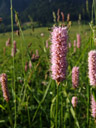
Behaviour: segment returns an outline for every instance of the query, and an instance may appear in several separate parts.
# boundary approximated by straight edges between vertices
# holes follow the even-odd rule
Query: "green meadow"
[[[6,40],[12,37],[11,32],[5,33],[0,33],[0,73],[6,73],[8,80],[7,84],[10,95],[10,99],[8,103],[4,100],[1,87],[0,90],[0,128],[29,128],[56,128],[56,124],[58,128],[93,128],[95,124],[94,120],[91,116],[90,99],[90,88],[88,76],[88,52],[95,48],[95,44],[93,40],[93,36],[89,25],[82,24],[78,25],[78,24],[73,22],[68,32],[68,41],[67,43],[71,42],[72,46],[68,50],[67,59],[68,63],[67,74],[66,80],[60,83],[57,94],[57,86],[55,81],[51,79],[51,74],[50,65],[51,67],[50,58],[51,35],[51,31],[48,31],[48,27],[35,28],[33,33],[32,29],[27,29],[20,32],[20,36],[17,36],[15,30],[12,39],[16,41],[16,45],[17,51],[14,57],[11,56],[12,44],[12,40],[10,46],[6,47]],[[79,84],[77,89],[73,89],[72,84],[72,69],[75,65],[79,67]],[[74,40],[77,40],[76,34],[79,33],[81,36],[81,49],[76,48],[76,52],[74,52]],[[76,108],[72,108],[71,100],[73,96],[78,96],[78,104]],[[36,50],[38,49],[39,57],[36,61],[32,61],[32,54],[36,54]],[[27,64],[27,71],[24,69],[27,61],[28,65],[30,60],[32,64],[31,69]],[[46,48],[46,40],[48,40],[48,46],[50,47]],[[45,34],[42,38],[41,33]],[[56,117],[59,119],[56,121]],[[58,113],[57,111],[58,108]]]

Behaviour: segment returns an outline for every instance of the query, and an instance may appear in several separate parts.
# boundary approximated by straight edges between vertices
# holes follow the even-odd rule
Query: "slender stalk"
[[[87,126],[89,126],[89,111],[90,99],[90,87],[91,86],[87,85],[87,100],[88,98],[87,103]]]
[[[93,21],[93,16],[94,12],[93,14],[94,10],[94,4],[92,2],[92,23]]]
[[[93,3],[94,7],[94,11],[95,19],[95,25],[96,23],[96,0],[92,1],[95,3]]]
[[[21,41],[20,45],[21,43],[21,55],[22,65],[22,69],[24,77],[25,77],[24,65],[24,61],[23,57],[24,59],[23,47],[23,43]],[[18,22],[18,26],[22,36],[24,43],[25,41],[24,36],[21,28],[20,21],[19,21],[17,12],[15,10],[15,14],[17,18]]]
[[[9,114],[10,119],[9,120],[11,126],[13,127],[12,115],[11,112],[9,103],[8,102],[7,106]]]
[[[59,94],[58,89],[58,83],[57,86],[57,91],[56,104],[56,119],[55,124],[55,128],[58,128],[58,98]]]
[[[31,123],[30,120],[30,113],[28,108],[29,104],[28,99],[29,101],[29,97],[28,96],[27,103],[28,101],[27,108],[28,114],[28,118],[29,128]]]
[[[59,127],[63,128],[63,106],[62,95],[61,96],[61,118],[60,116],[61,120],[61,125],[60,123],[61,126]],[[61,92],[62,92],[63,89],[61,85]],[[61,94],[62,94],[63,93],[61,93]]]
[[[14,100],[15,102],[14,103],[15,113],[15,117],[14,128],[16,128],[16,99],[15,86],[15,66],[14,55],[13,53],[13,77],[14,91],[15,95]],[[10,0],[11,6],[11,24],[12,38],[12,49],[13,47],[13,11],[12,0]],[[14,51],[12,52],[14,53]]]

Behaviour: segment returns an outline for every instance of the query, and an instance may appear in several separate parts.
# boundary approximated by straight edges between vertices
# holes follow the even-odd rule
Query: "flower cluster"
[[[95,118],[96,120],[96,102],[92,94],[91,99],[91,106],[92,114],[91,114],[93,118]]]
[[[72,98],[71,104],[72,102],[73,107],[76,107],[78,102],[77,98],[78,97],[74,96]]]
[[[67,62],[66,56],[67,54],[67,39],[68,37],[67,32],[67,28],[65,27],[54,27],[53,30],[52,34],[51,32],[52,36],[52,40],[51,51],[51,65],[52,63],[51,68],[52,74],[52,78],[58,82],[60,82],[64,80],[66,76]]]
[[[77,48],[80,48],[81,44],[81,39],[80,34],[77,34]]]
[[[13,46],[11,55],[12,57],[15,56],[15,55],[17,51],[16,45],[16,41],[13,41]]]
[[[11,45],[10,44],[11,38],[8,38],[7,42],[6,40],[6,45],[7,47]]]
[[[96,86],[96,50],[91,50],[93,51],[90,51],[88,55],[89,55],[88,57],[88,61],[89,75],[90,85]]]
[[[75,89],[78,85],[79,81],[79,67],[73,67],[72,72],[72,84]]]
[[[9,99],[9,93],[7,85],[7,76],[4,72],[2,75],[1,73],[0,80],[2,88],[4,100],[5,99],[8,103]]]

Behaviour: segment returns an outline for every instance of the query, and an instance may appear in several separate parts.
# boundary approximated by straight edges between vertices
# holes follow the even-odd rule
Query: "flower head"
[[[80,34],[77,34],[77,48],[80,48],[81,44],[81,39]]]
[[[2,88],[4,100],[5,99],[8,103],[9,99],[9,93],[7,85],[7,76],[4,72],[2,75],[1,73],[0,80]]]
[[[96,86],[96,50],[91,50],[93,51],[90,51],[88,55],[89,55],[88,57],[88,61],[89,75],[90,85]]]
[[[67,62],[66,56],[67,54],[67,37],[68,39],[67,32],[67,28],[65,27],[54,27],[53,30],[52,34],[52,38],[51,53],[51,65],[52,63],[51,68],[52,74],[52,78],[58,82],[60,82],[64,80],[66,76]]]
[[[70,41],[68,45],[69,45],[69,47],[70,49],[72,45]]]
[[[75,89],[78,85],[79,81],[79,67],[73,67],[72,72],[72,84]]]
[[[93,118],[95,118],[96,120],[96,102],[92,94],[91,99],[91,108],[92,114],[91,114]]]
[[[25,67],[25,72],[27,72],[28,68],[28,62],[26,62]]]
[[[9,37],[7,41],[6,40],[6,45],[7,47],[11,45],[10,44],[11,39]]]
[[[77,43],[75,39],[74,41],[74,46],[75,48]]]
[[[13,41],[13,46],[11,54],[12,57],[15,56],[15,55],[17,51],[16,45],[16,41]]]
[[[32,63],[30,59],[29,64],[29,69],[33,68],[32,67]]]
[[[72,102],[73,107],[76,107],[78,102],[77,98],[78,97],[74,96],[72,98],[71,104]]]

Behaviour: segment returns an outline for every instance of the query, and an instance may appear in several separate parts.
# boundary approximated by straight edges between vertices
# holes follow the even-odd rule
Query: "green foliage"
[[[56,100],[57,96],[56,91],[56,83],[52,80],[49,72],[50,68],[50,58],[49,49],[50,48],[46,49],[45,44],[46,40],[50,37],[50,32],[48,31],[48,27],[40,28],[35,28],[34,33],[31,29],[23,30],[24,41],[21,34],[19,37],[14,33],[14,39],[17,43],[17,51],[16,55],[14,59],[15,73],[15,83],[16,87],[14,92],[13,85],[13,75],[12,71],[13,67],[12,62],[13,60],[11,56],[11,47],[6,47],[5,44],[6,40],[12,35],[9,32],[7,33],[0,34],[0,42],[1,40],[0,47],[1,47],[0,54],[0,73],[5,72],[8,77],[8,87],[10,94],[10,98],[9,105],[5,102],[2,95],[2,91],[0,91],[0,112],[1,116],[0,123],[0,127],[10,128],[14,126],[15,117],[16,115],[16,123],[17,127],[29,127],[36,128],[40,125],[40,128],[46,127],[50,127],[54,128],[56,119]],[[90,34],[90,30],[88,25],[84,25],[78,26],[77,22],[72,24],[74,25],[70,28],[69,37],[70,42],[71,40],[72,46],[68,52],[68,73],[66,81],[60,84],[58,88],[58,119],[57,123],[59,128],[66,127],[70,128],[70,126],[73,128],[81,127],[84,128],[88,126],[94,128],[94,122],[89,112],[89,118],[87,118],[89,110],[90,105],[88,100],[90,100],[89,95],[90,91],[87,91],[89,83],[87,78],[88,70],[87,66],[88,64],[87,60],[88,56],[88,53],[91,49],[90,45],[90,41],[88,37]],[[22,51],[23,53],[23,62],[25,67],[25,63],[30,61],[30,57],[27,55],[32,51],[34,54],[36,49],[38,49],[40,57],[38,61],[32,63],[32,68],[25,72],[22,63]],[[72,67],[78,65],[80,68],[79,86],[77,90],[72,89],[71,75]],[[73,48],[73,42],[76,38],[76,34],[79,32],[81,35],[81,41],[82,45],[80,51],[78,48],[75,54]],[[71,99],[74,95],[78,97],[78,104],[76,109],[72,108]],[[31,47],[27,48],[31,41],[32,44]],[[6,48],[5,55],[3,52],[3,48]],[[16,101],[16,114],[15,112],[15,108],[14,104]],[[41,37],[41,33],[44,33],[44,37]],[[20,84],[20,79],[22,81]],[[90,123],[88,123],[90,119]],[[50,46],[50,40],[49,43]]]

